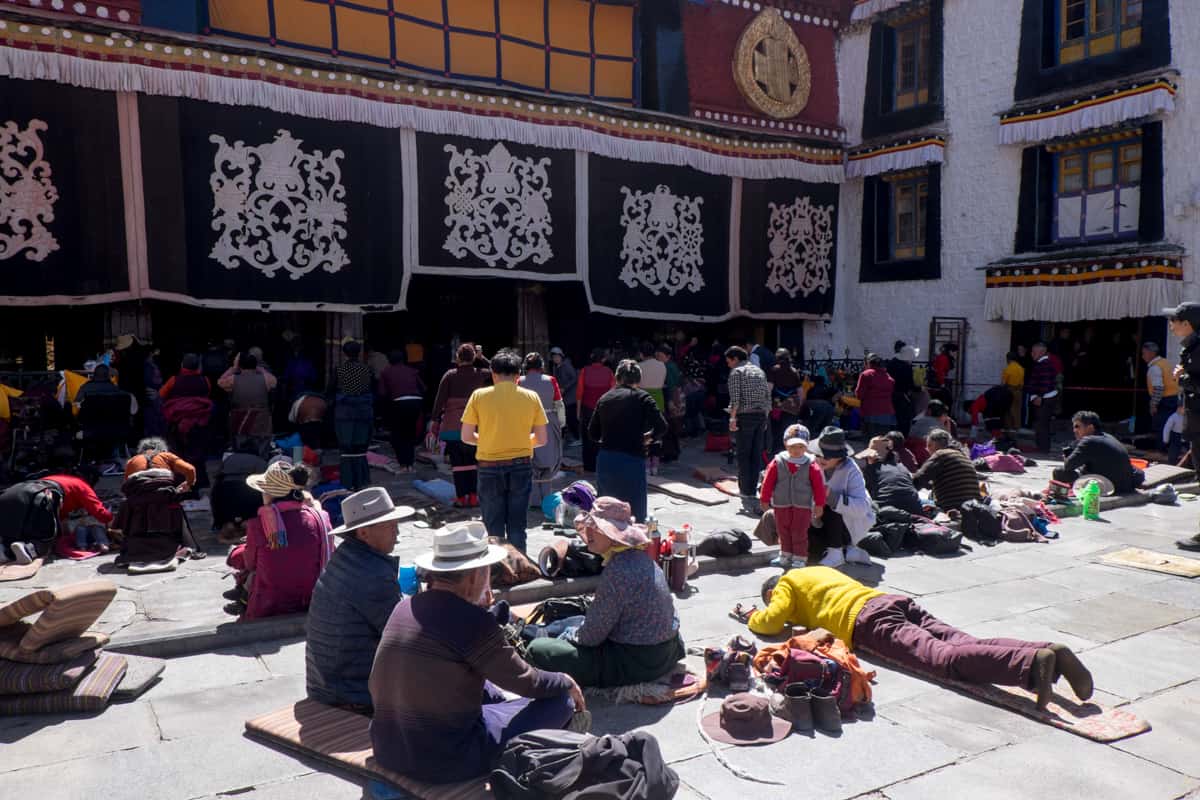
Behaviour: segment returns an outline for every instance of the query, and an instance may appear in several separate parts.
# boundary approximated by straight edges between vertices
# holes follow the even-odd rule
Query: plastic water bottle
[[[1097,481],[1091,480],[1084,488],[1080,495],[1084,519],[1097,520],[1100,518],[1099,508],[1100,496],[1100,485]]]

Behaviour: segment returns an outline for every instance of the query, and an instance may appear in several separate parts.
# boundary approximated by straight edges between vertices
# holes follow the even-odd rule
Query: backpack
[[[836,694],[840,681],[841,668],[836,662],[812,652],[796,648],[791,648],[786,662],[782,665],[773,664],[764,676],[764,680],[773,685],[782,686],[794,683],[800,683],[806,686],[809,690],[825,694]]]
[[[1003,526],[999,513],[987,502],[980,500],[970,500],[962,504],[961,511],[962,516],[961,527],[962,533],[968,538],[986,545],[994,544],[1002,539]]]
[[[947,527],[922,518],[915,518],[913,526],[911,546],[906,548],[920,551],[928,555],[945,555],[957,553],[962,546],[962,533],[954,531]]]

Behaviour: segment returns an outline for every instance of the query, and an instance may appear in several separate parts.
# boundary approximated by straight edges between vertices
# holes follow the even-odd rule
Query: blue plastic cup
[[[399,572],[398,581],[402,594],[408,596],[415,595],[419,590],[419,583],[416,566],[411,564],[399,566]]]

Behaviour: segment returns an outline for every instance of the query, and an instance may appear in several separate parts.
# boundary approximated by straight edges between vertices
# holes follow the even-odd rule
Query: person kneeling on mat
[[[653,681],[669,673],[685,654],[678,630],[678,619],[664,574],[643,550],[650,540],[644,527],[634,523],[630,505],[613,497],[599,497],[590,511],[577,517],[575,525],[590,551],[605,558],[605,566],[593,601],[584,617],[574,618],[560,638],[538,638],[531,641],[527,658],[536,666],[568,673],[582,686],[613,687]]]
[[[428,590],[396,605],[383,633],[368,684],[375,712],[370,729],[375,759],[380,766],[421,781],[442,784],[469,780],[488,773],[512,738],[532,730],[567,727],[575,713],[587,710],[579,685],[567,674],[543,671],[529,665],[505,639],[496,617],[487,610],[491,600],[490,566],[505,559],[506,549],[489,543],[482,524],[475,522],[435,533],[433,551],[414,560],[428,581]],[[502,689],[521,696],[509,701]]]
[[[1065,676],[1079,700],[1087,701],[1093,694],[1093,677],[1071,650],[1062,644],[1004,639],[978,639],[939,620],[905,596],[884,593],[864,585],[832,568],[810,567],[769,578],[762,586],[762,598],[767,608],[745,610],[739,605],[733,613],[758,635],[779,635],[789,623],[829,632],[852,648],[861,648],[912,669],[960,682],[1019,686],[1036,692],[1038,707],[1044,709],[1052,699],[1054,682]]]

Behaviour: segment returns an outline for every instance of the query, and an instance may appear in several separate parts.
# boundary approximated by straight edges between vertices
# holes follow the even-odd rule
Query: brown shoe
[[[1048,648],[1043,648],[1036,651],[1032,669],[1031,688],[1037,695],[1037,706],[1039,710],[1045,710],[1053,696],[1053,686],[1055,677],[1056,655],[1054,651]]]
[[[1055,655],[1055,674],[1065,677],[1071,686],[1074,693],[1079,700],[1086,701],[1093,695],[1094,687],[1093,677],[1076,655],[1064,644],[1051,644],[1049,648]]]
[[[232,522],[228,522],[220,530],[217,537],[219,543],[227,545],[234,545],[242,543],[246,540],[244,532],[240,526]]]

